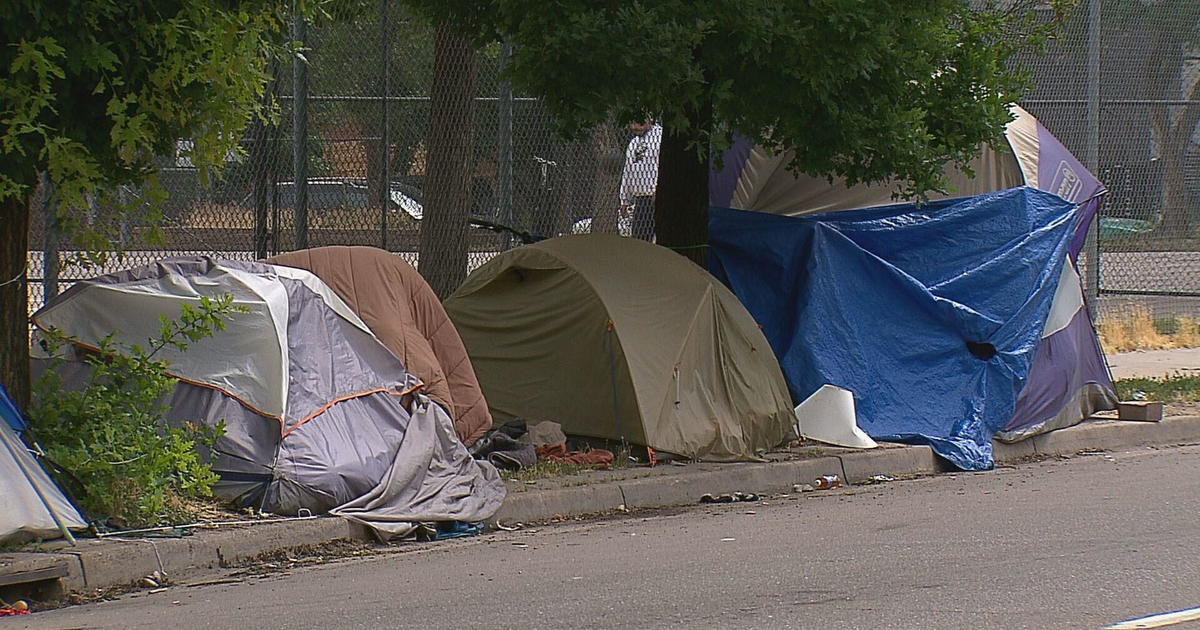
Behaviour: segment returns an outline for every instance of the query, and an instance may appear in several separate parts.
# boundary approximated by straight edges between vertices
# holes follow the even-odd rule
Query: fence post
[[[305,250],[308,246],[307,145],[308,138],[307,127],[308,72],[307,62],[298,55],[293,55],[293,178],[295,237],[294,248]],[[306,24],[304,15],[299,9],[299,3],[293,2],[293,41],[302,46],[306,40]]]
[[[252,196],[254,207],[254,219],[253,246],[256,258],[261,260],[268,256],[269,237],[268,224],[268,208],[271,186],[269,182],[269,173],[273,170],[270,161],[274,159],[273,126],[256,118],[252,124],[250,159],[254,169],[253,174],[254,178]],[[279,72],[279,66],[273,61],[270,67],[270,89],[264,91],[263,106],[268,105],[277,91]]]
[[[1100,66],[1100,0],[1088,0],[1087,93],[1087,139],[1085,159],[1085,166],[1095,175],[1099,173]],[[1089,228],[1084,248],[1092,258],[1091,263],[1085,267],[1083,282],[1089,313],[1094,321],[1098,315],[1099,280],[1101,271],[1101,255],[1098,237],[1100,214],[1098,209]]]
[[[499,219],[502,224],[512,226],[513,216],[513,94],[511,81],[504,80],[499,84],[498,105],[498,146],[497,173],[499,200]],[[511,58],[512,49],[511,44],[505,43],[501,47],[499,63],[500,73],[505,70]],[[508,250],[512,245],[512,236],[507,232],[502,232],[501,243],[501,250]]]
[[[380,196],[381,200],[380,219],[381,237],[380,241],[382,249],[388,250],[388,213],[390,205],[391,185],[390,142],[390,128],[389,109],[391,92],[390,87],[390,40],[389,17],[389,0],[382,0],[382,8],[381,31],[383,39],[382,53],[383,57],[382,68],[383,78],[382,121],[382,154],[383,190]]]

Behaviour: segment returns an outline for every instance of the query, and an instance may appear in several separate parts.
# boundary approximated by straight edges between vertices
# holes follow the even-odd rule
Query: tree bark
[[[0,239],[0,383],[7,389],[19,408],[26,409],[30,401],[30,377],[27,276],[26,268],[28,249],[30,210],[30,197],[6,199],[3,204],[4,237]]]
[[[1187,238],[1200,231],[1200,226],[1196,225],[1197,214],[1192,194],[1187,185],[1185,177],[1187,150],[1191,142],[1192,134],[1200,120],[1200,103],[1192,102],[1177,112],[1171,112],[1164,106],[1155,106],[1151,113],[1152,126],[1158,141],[1160,156],[1163,162],[1163,178],[1161,184],[1162,215],[1154,235],[1159,238]],[[1198,83],[1183,96],[1191,102],[1197,97]]]
[[[709,171],[707,150],[699,154],[694,148],[689,149],[689,143],[702,142],[707,146],[702,130],[709,130],[711,122],[711,111],[688,112],[696,132],[677,133],[664,125],[655,202],[656,242],[660,245],[671,248],[703,267],[707,267],[708,237],[708,179]]]
[[[1161,217],[1151,237],[1157,239],[1181,239],[1200,233],[1200,227],[1196,226],[1197,212],[1193,206],[1194,196],[1188,188],[1185,178],[1187,152],[1200,119],[1200,80],[1185,86],[1181,73],[1189,45],[1174,29],[1153,29],[1148,21],[1140,25],[1151,34],[1150,46],[1146,50],[1154,52],[1145,60],[1147,66],[1143,72],[1145,85],[1150,86],[1151,97],[1169,101],[1181,100],[1187,103],[1181,106],[1161,104],[1149,105],[1151,128],[1162,165],[1162,178],[1160,191]],[[1154,20],[1149,14],[1141,14],[1141,19]]]
[[[435,37],[434,78],[431,88],[429,127],[426,137],[428,149],[423,197],[424,204],[421,230],[419,270],[440,298],[445,298],[461,284],[467,273],[467,265],[473,125],[473,100],[475,95],[477,62],[476,52],[466,40],[455,35],[449,23],[442,23],[437,26]]]
[[[593,215],[591,229],[592,233],[618,233],[620,175],[623,156],[620,142],[613,131],[613,125],[607,122],[596,127],[590,135],[591,153],[594,166],[594,175],[592,203]]]

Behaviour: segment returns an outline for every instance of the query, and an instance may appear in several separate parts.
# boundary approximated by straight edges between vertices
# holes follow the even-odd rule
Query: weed
[[[1200,374],[1186,374],[1178,372],[1164,377],[1119,379],[1114,382],[1119,400],[1132,400],[1136,391],[1145,394],[1146,399],[1164,402],[1200,402]]]
[[[539,460],[532,466],[523,468],[517,471],[502,471],[502,477],[507,480],[530,481],[574,474],[591,469],[587,467],[560,463],[548,460]]]
[[[1149,350],[1194,347],[1200,346],[1200,320],[1187,317],[1154,318],[1148,308],[1141,307],[1135,309],[1123,318],[1109,317],[1100,322],[1097,327],[1104,350],[1108,353],[1117,353],[1138,350]]]
[[[178,321],[162,317],[158,336],[148,340],[148,345],[124,347],[114,342],[114,333],[101,340],[95,349],[79,351],[90,373],[82,390],[65,387],[56,369],[50,369],[34,384],[34,400],[29,411],[30,435],[51,461],[77,479],[76,497],[85,513],[106,519],[115,526],[145,527],[191,520],[188,498],[208,496],[217,477],[196,449],[201,445],[211,448],[224,431],[224,422],[213,426],[191,423],[169,428],[164,421],[166,399],[177,383],[167,372],[167,363],[154,357],[162,349],[169,346],[180,350],[224,328],[224,319],[243,310],[233,305],[232,296],[199,299],[198,307],[184,305]],[[56,330],[42,331],[43,345],[54,355],[66,344],[78,345],[77,341]]]

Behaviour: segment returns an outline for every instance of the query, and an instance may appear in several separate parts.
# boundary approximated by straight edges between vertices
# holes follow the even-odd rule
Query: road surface
[[[962,473],[769,499],[765,502],[697,506],[674,511],[492,534],[471,539],[410,546],[411,552],[337,562],[234,584],[187,587],[0,621],[2,628],[195,628],[199,629],[430,628],[747,628],[1102,628],[1121,620],[1200,606],[1200,474],[1200,446],[1091,454],[980,473]]]

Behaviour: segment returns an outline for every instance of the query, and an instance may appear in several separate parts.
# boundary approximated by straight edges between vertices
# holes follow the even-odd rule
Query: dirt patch
[[[1168,403],[1164,405],[1164,414],[1166,417],[1177,416],[1200,416],[1200,402],[1182,402],[1178,403]]]

